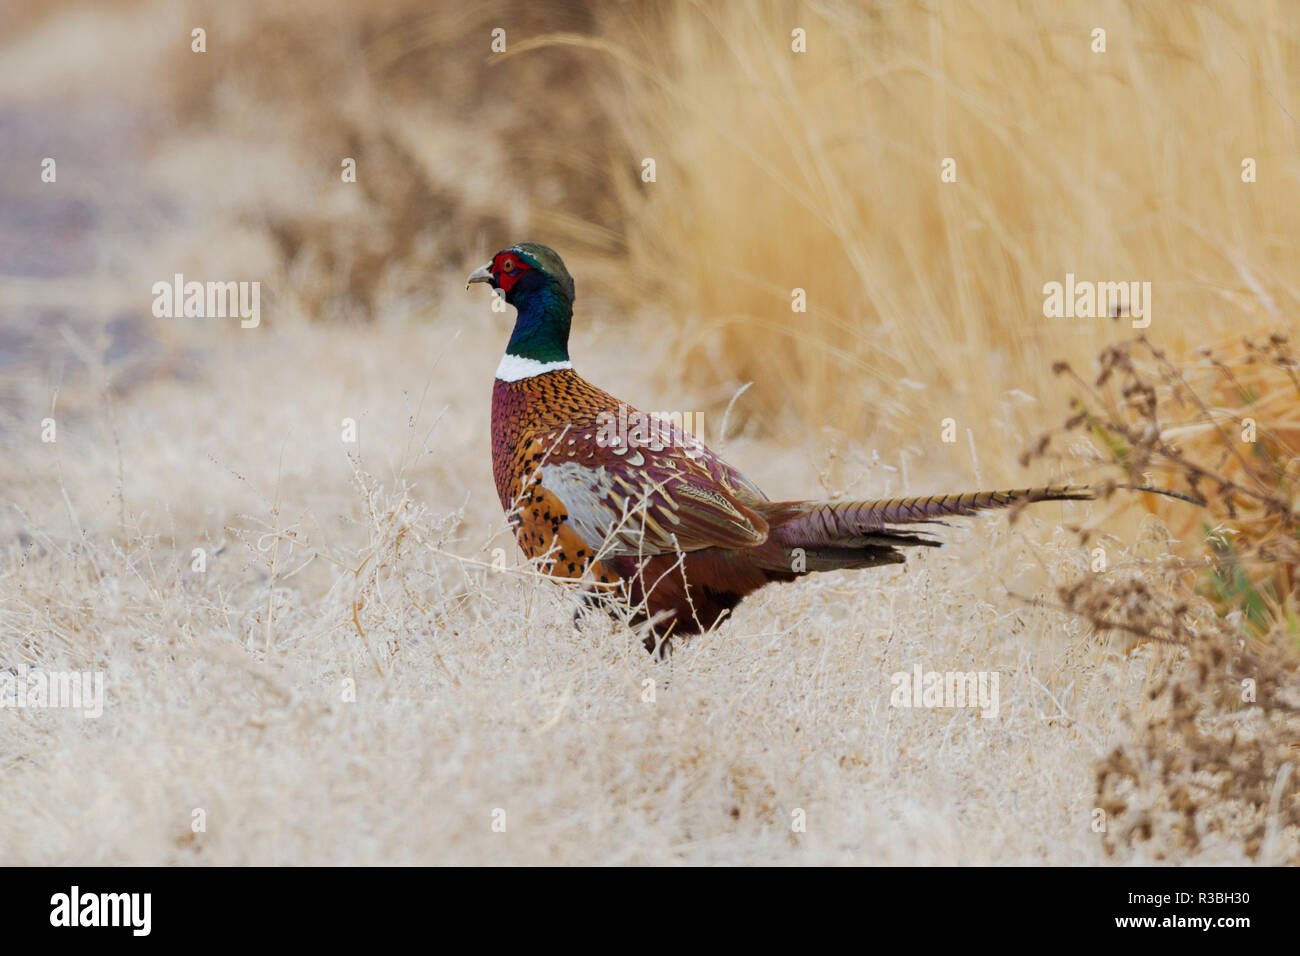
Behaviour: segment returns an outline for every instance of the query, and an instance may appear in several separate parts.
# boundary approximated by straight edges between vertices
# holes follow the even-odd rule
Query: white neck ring
[[[513,382],[534,377],[554,371],[566,369],[572,369],[572,363],[568,360],[549,362],[542,362],[538,360],[514,355],[506,353],[498,367],[495,378],[500,381]]]

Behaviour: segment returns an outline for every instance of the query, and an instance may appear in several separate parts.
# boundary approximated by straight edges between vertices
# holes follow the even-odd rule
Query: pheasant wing
[[[745,503],[749,491],[715,473],[717,460],[699,441],[667,446],[629,442],[606,444],[573,432],[559,436],[539,467],[540,483],[564,504],[569,525],[594,548],[612,555],[647,555],[712,548],[734,549],[758,546],[766,540],[769,526],[763,517]]]

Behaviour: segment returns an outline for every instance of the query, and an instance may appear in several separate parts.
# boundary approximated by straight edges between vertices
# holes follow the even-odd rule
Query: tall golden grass
[[[622,137],[629,268],[646,301],[662,305],[678,358],[691,375],[755,381],[750,408],[768,414],[791,408],[802,420],[839,422],[848,430],[938,435],[939,420],[949,416],[987,442],[996,421],[1019,425],[1024,392],[1038,401],[1028,418],[1053,421],[1066,398],[1049,372],[1053,358],[1085,361],[1126,329],[1103,319],[1050,319],[1043,316],[1043,286],[1072,272],[1080,279],[1152,282],[1151,338],[1179,356],[1233,331],[1284,324],[1295,314],[1300,171],[1296,158],[1300,8],[1285,4],[1010,3],[968,4],[753,3],[714,5],[682,0],[647,14],[640,6],[603,12],[597,40],[567,35],[535,39],[529,47],[573,45],[608,63],[622,79],[597,90]],[[637,178],[644,156],[657,160],[657,182]],[[795,287],[807,290],[807,314],[790,311]],[[940,182],[941,161],[956,159],[957,182]],[[791,52],[791,30],[806,30],[807,53]],[[1245,157],[1256,160],[1258,182],[1241,181]],[[1092,51],[1095,27],[1106,29],[1106,52]]]

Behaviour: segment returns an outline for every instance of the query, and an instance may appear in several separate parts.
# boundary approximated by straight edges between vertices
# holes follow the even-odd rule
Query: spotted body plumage
[[[613,584],[634,577],[638,561],[728,544],[743,548],[763,543],[767,534],[767,523],[746,501],[765,500],[757,488],[682,429],[664,422],[649,441],[630,435],[606,441],[601,432],[628,407],[566,368],[514,381],[496,380],[493,392],[493,466],[498,495],[527,557],[542,561],[556,576],[573,577],[588,572],[596,583]]]
[[[810,572],[863,568],[905,561],[902,547],[939,545],[932,537],[896,525],[931,524],[942,518],[1037,501],[1090,499],[1096,496],[1089,486],[1059,486],[875,501],[770,501],[755,484],[678,426],[663,422],[647,437],[608,431],[608,422],[635,412],[573,371],[567,349],[575,286],[558,255],[543,245],[522,242],[503,251],[470,276],[470,282],[487,282],[519,311],[491,396],[493,472],[499,497],[524,555],[554,577],[584,579],[593,592],[624,601],[661,636],[690,634],[715,625],[748,594],[772,581],[789,581]]]

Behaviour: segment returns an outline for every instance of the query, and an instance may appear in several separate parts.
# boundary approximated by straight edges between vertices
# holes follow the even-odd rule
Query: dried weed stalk
[[[1145,337],[1106,348],[1091,383],[1061,362],[1054,369],[1077,387],[1072,414],[1062,427],[1043,436],[1022,460],[1076,454],[1084,447],[1124,477],[1109,482],[1108,495],[1118,483],[1168,486],[1206,501],[1205,510],[1186,520],[1184,542],[1204,541],[1199,553],[1147,555],[1138,568],[1095,573],[1058,589],[1063,606],[1102,631],[1119,631],[1147,643],[1152,667],[1144,698],[1126,714],[1132,737],[1119,743],[1096,767],[1097,806],[1105,811],[1107,852],[1142,849],[1156,859],[1174,858],[1208,840],[1229,841],[1255,862],[1300,864],[1300,642],[1296,569],[1300,559],[1300,517],[1295,509],[1300,440],[1300,377],[1285,335],[1275,332],[1265,339],[1199,352],[1196,360],[1180,368]],[[1146,506],[1174,520],[1187,512],[1186,506],[1152,497]],[[1086,543],[1088,530],[1075,529]]]

